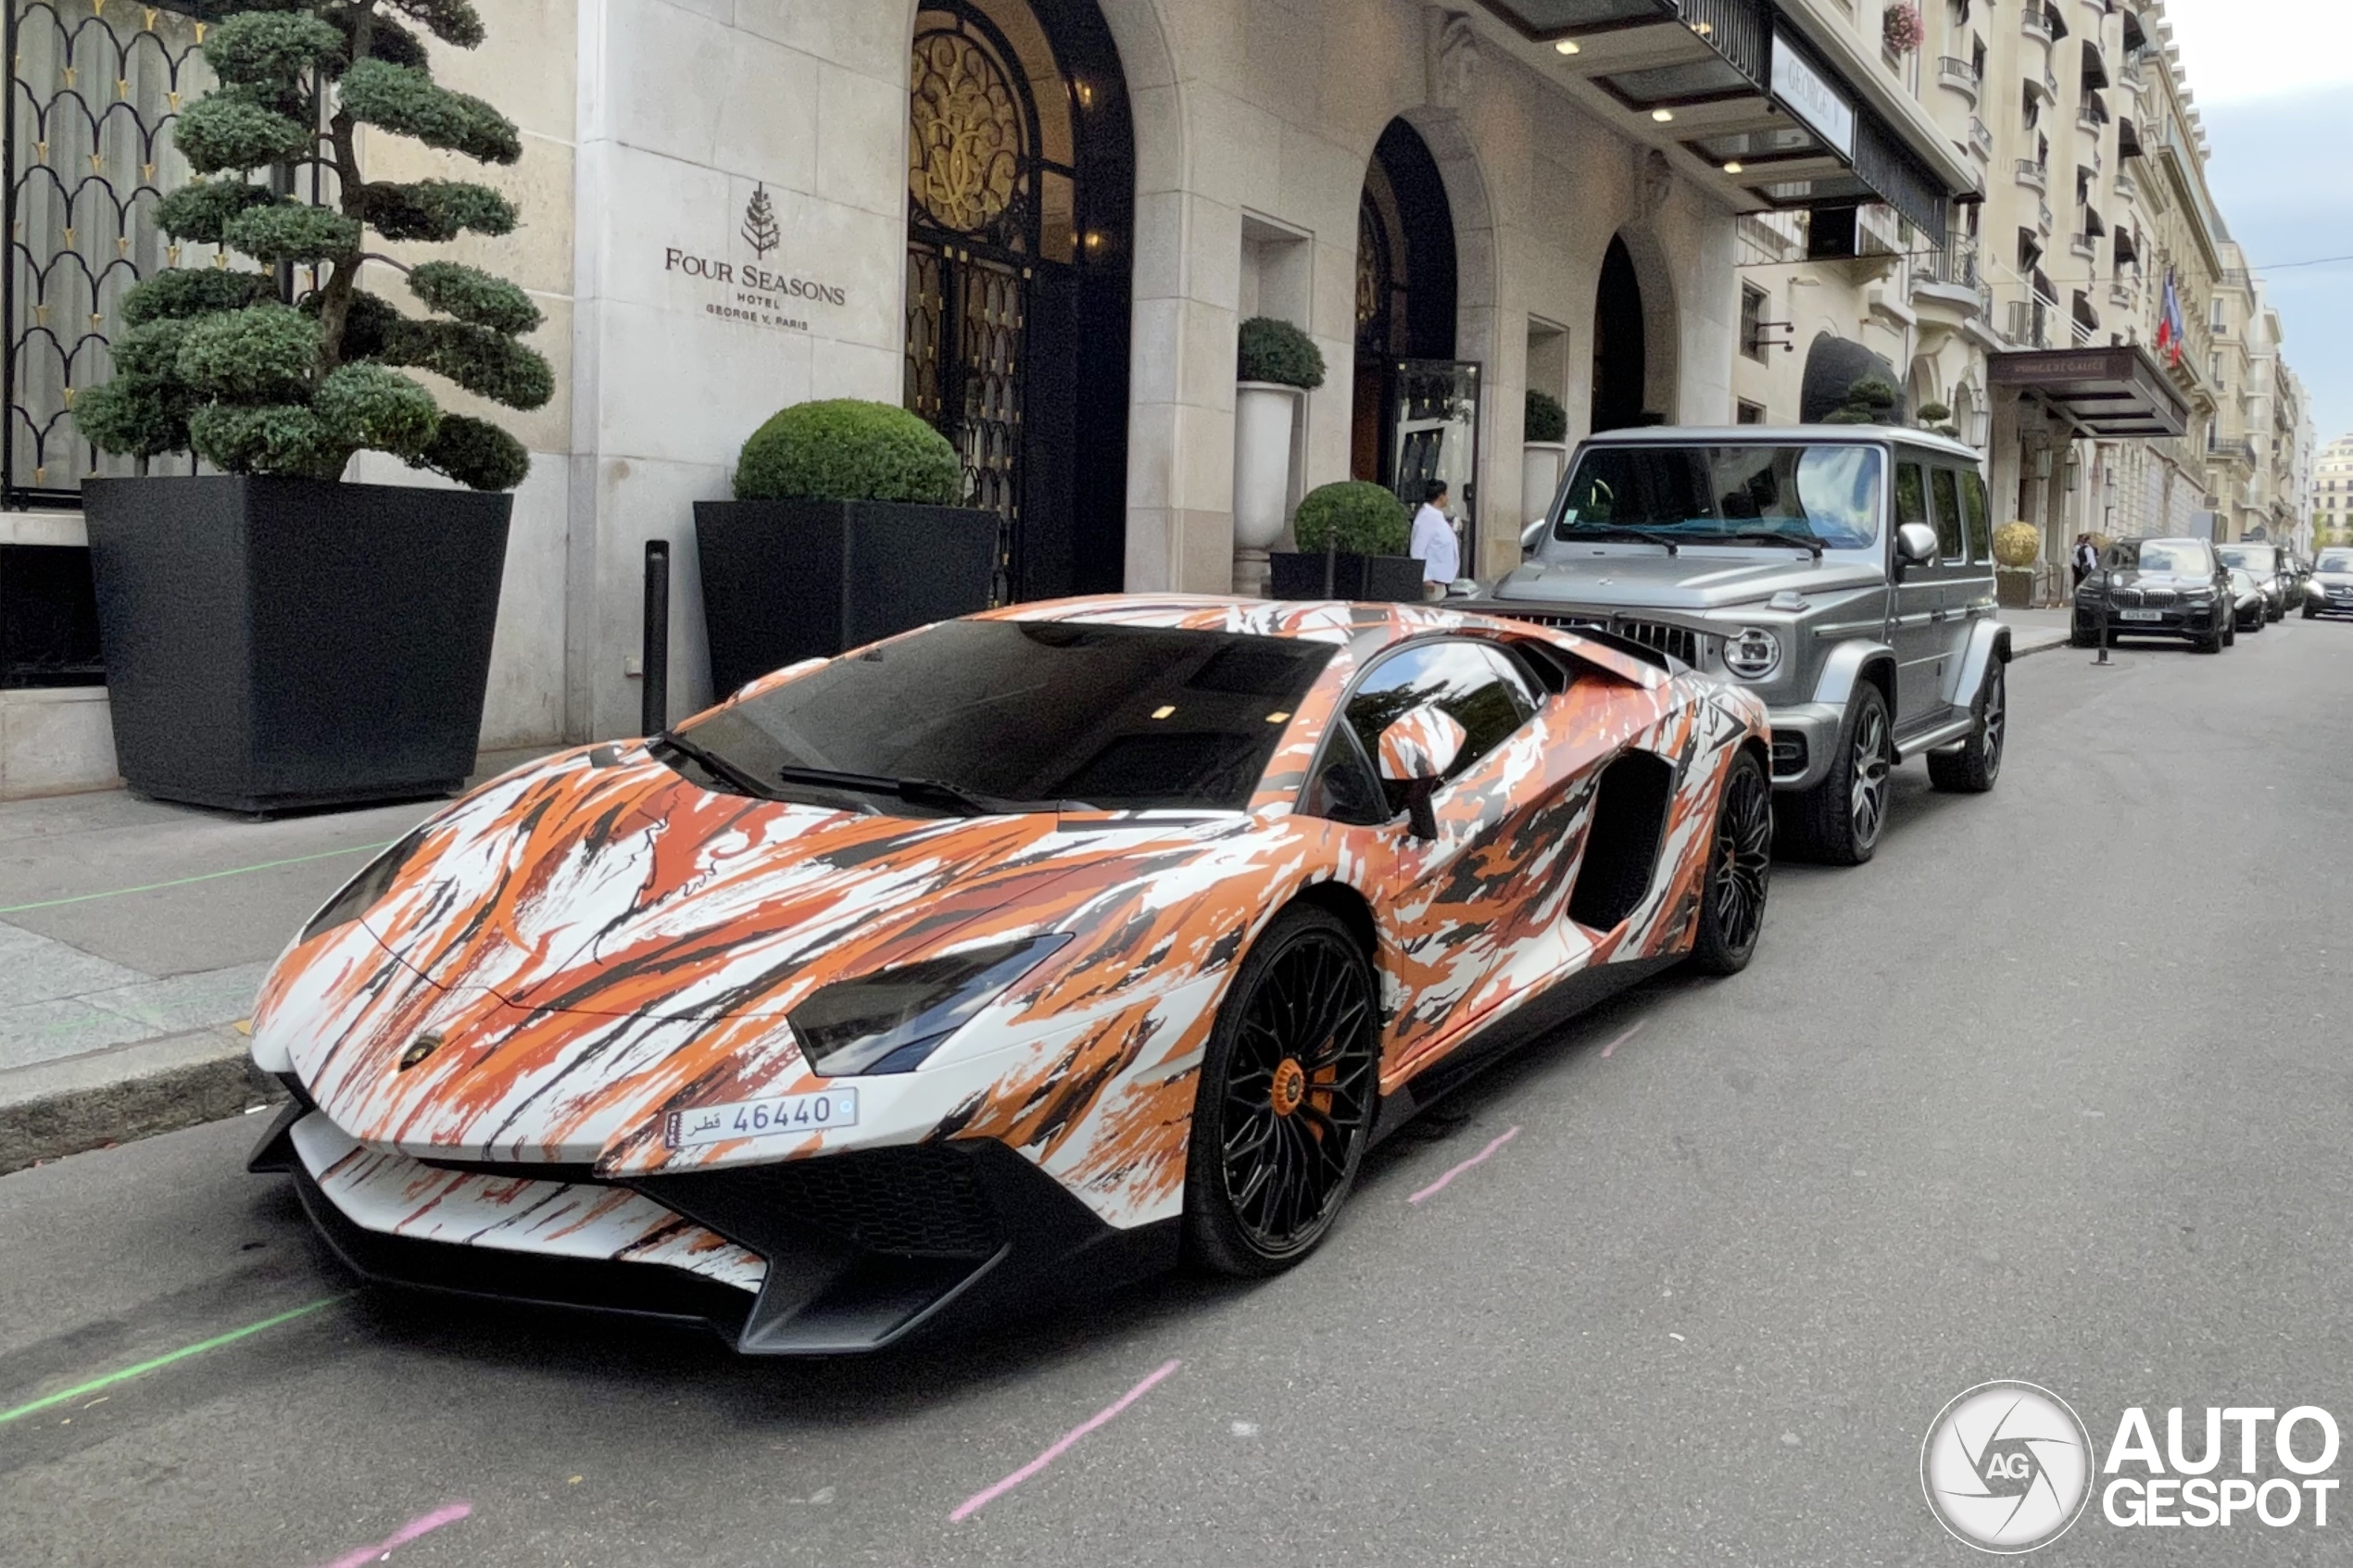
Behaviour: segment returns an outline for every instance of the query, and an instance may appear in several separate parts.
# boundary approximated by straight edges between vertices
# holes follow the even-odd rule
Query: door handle
[[[1942,608],[1938,608],[1930,611],[1930,619],[1931,622],[1942,623],[1949,619],[1949,612]]]

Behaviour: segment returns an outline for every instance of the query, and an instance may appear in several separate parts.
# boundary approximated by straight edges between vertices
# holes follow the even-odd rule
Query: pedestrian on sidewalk
[[[1453,529],[1444,510],[1450,489],[1443,481],[1433,479],[1426,484],[1424,504],[1417,510],[1412,525],[1410,555],[1423,563],[1424,597],[1432,600],[1443,599],[1448,587],[1459,574],[1459,550]]]
[[[2098,551],[2089,533],[2079,533],[2072,554],[2073,585],[2079,589],[2087,577],[2098,567]]]

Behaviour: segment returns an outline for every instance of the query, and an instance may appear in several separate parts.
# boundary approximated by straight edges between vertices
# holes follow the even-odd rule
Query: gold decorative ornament
[[[1994,548],[1996,561],[2005,567],[2024,568],[2033,565],[2041,547],[2040,531],[2022,521],[2013,521],[2001,526],[1994,535]]]
[[[910,192],[917,206],[941,227],[966,232],[981,232],[1013,203],[1018,182],[1025,132],[1015,92],[996,60],[971,38],[944,31],[919,37],[912,54],[912,99],[909,165]]]

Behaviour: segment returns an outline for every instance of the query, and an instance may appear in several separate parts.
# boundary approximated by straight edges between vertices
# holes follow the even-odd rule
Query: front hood
[[[2311,582],[2334,589],[2345,589],[2353,588],[2353,572],[2324,572],[2314,573]]]
[[[411,1149],[527,1149],[546,1159],[587,1159],[674,1101],[781,1092],[807,1074],[784,1014],[820,986],[963,947],[1055,930],[1088,932],[1035,972],[1039,984],[1083,954],[1095,962],[1121,931],[1121,901],[1184,886],[1186,867],[1259,831],[1251,817],[1116,814],[912,820],[757,800],[705,791],[635,747],[603,747],[555,759],[496,784],[435,821],[387,894],[360,919],[296,945],[271,972],[254,1019],[257,1060],[285,1060],[321,1110],[359,1137]],[[422,1060],[400,1065],[428,1037],[437,1042]]]
[[[1491,596],[1493,600],[1528,605],[1557,604],[1567,607],[1651,608],[1705,612],[1764,600],[1781,591],[1797,591],[1811,597],[1884,586],[1884,575],[1868,561],[1847,561],[1827,555],[1818,561],[1793,551],[1685,550],[1671,557],[1638,546],[1553,545],[1547,550],[1573,551],[1527,563],[1499,583]]]
[[[2110,574],[2109,581],[2115,588],[2157,589],[2183,592],[2209,590],[2215,587],[2213,580],[2201,575],[2167,572],[2143,572],[2135,571],[2117,571]],[[2097,583],[2098,578],[2087,579],[2087,586]]]

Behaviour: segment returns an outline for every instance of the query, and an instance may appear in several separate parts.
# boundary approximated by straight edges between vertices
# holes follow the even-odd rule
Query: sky
[[[2353,5],[2345,0],[2169,0],[2165,7],[2212,149],[2208,180],[2225,222],[2265,283],[2267,298],[2282,313],[2287,360],[2309,387],[2320,440],[2353,433],[2353,260],[2312,268],[2283,265],[2324,257],[2353,257],[2353,163],[2345,158],[2346,95],[2353,91]]]

